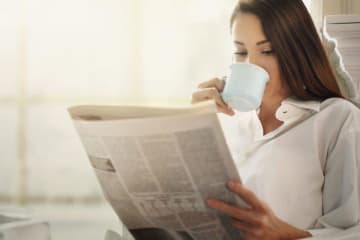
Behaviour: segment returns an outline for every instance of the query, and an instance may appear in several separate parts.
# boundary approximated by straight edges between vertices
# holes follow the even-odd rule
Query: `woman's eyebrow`
[[[257,45],[261,45],[267,43],[271,42],[270,41],[266,39],[261,41],[260,41],[255,44]],[[245,44],[243,42],[237,41],[235,40],[234,42],[235,44],[244,46]]]
[[[243,42],[237,41],[235,40],[234,42],[235,44],[244,46],[245,44]]]
[[[260,41],[255,44],[258,45],[258,46],[263,44],[271,42],[270,41],[266,39],[261,41]]]

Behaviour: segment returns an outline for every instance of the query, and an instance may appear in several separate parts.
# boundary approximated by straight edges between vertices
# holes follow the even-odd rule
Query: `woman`
[[[233,225],[241,231],[245,239],[295,239],[316,236],[328,236],[358,224],[360,217],[359,161],[360,157],[360,113],[356,106],[343,99],[322,45],[310,16],[301,0],[250,0],[238,2],[231,17],[231,31],[235,48],[234,57],[235,62],[248,62],[262,67],[271,75],[259,109],[247,114],[251,115],[249,124],[251,144],[244,151],[246,155],[239,168],[242,183],[230,181],[227,187],[247,202],[249,207],[243,208],[213,199],[208,199],[208,206],[229,215],[233,220]],[[198,90],[193,93],[192,102],[195,103],[214,98],[219,111],[232,116],[234,112],[221,98],[220,94],[224,87],[225,81],[215,78],[200,84]]]

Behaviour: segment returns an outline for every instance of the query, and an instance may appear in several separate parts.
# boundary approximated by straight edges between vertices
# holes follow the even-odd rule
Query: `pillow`
[[[360,94],[359,90],[356,85],[355,81],[347,71],[345,68],[342,57],[337,47],[337,43],[336,39],[330,37],[325,30],[323,33],[323,44],[331,65],[335,73],[337,82],[339,86],[340,90],[344,97],[352,102],[360,108]]]

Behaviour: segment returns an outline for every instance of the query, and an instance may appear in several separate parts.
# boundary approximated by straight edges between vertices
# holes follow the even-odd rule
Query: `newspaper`
[[[78,133],[103,190],[105,196],[120,219],[134,234],[136,239],[140,239],[145,233],[141,230],[151,231],[164,230],[169,239],[220,240],[241,239],[239,231],[230,224],[229,218],[207,207],[205,202],[208,197],[225,200],[226,202],[243,204],[226,188],[226,184],[229,179],[241,180],[239,176],[224,137],[216,112],[216,108],[212,101],[183,108],[165,108],[118,106],[75,106],[68,109]]]

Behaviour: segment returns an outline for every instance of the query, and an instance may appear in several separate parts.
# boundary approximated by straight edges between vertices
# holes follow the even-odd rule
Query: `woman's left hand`
[[[312,236],[309,232],[299,229],[279,219],[273,212],[267,204],[258,199],[256,195],[239,182],[235,181],[229,181],[228,186],[230,190],[236,194],[250,206],[245,208],[228,204],[222,201],[214,199],[208,199],[207,202],[208,206],[230,216],[232,219],[232,224],[242,232],[242,235],[245,240],[255,240],[259,239],[263,240],[282,239],[298,239]]]

